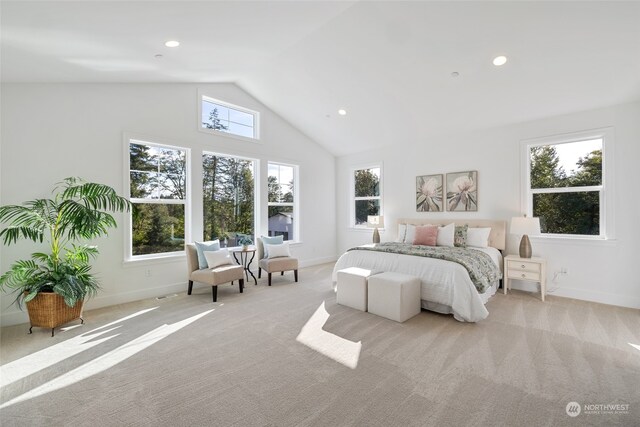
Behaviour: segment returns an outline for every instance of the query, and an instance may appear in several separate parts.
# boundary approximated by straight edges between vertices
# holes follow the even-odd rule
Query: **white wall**
[[[0,204],[18,204],[26,200],[48,196],[53,184],[68,176],[76,176],[113,186],[124,194],[124,131],[147,136],[152,140],[191,148],[193,163],[193,238],[199,240],[202,236],[202,191],[196,180],[201,178],[198,160],[203,150],[247,156],[260,159],[262,183],[266,183],[267,161],[274,160],[300,165],[301,243],[292,247],[293,254],[299,258],[303,266],[335,260],[335,158],[329,153],[238,87],[232,84],[2,84]],[[113,230],[108,237],[97,241],[102,254],[93,266],[100,278],[103,289],[97,298],[89,301],[89,308],[109,305],[186,290],[186,261],[182,258],[159,262],[124,263],[124,215],[118,215],[119,229]],[[203,133],[198,130],[198,88],[209,96],[259,111],[261,115],[261,142],[257,143]],[[28,242],[1,248],[1,271],[5,271],[14,260],[27,257],[37,246]],[[8,307],[14,297],[4,295],[0,301],[2,325],[26,322],[28,317],[14,306]],[[260,226],[266,235],[267,191],[264,185],[260,195],[263,214]]]
[[[640,274],[636,273],[640,258],[640,230],[638,222],[640,215],[640,199],[638,191],[638,162],[640,158],[640,103],[635,103],[557,117],[477,132],[445,136],[426,141],[394,141],[393,147],[338,158],[337,167],[338,193],[337,198],[338,248],[340,253],[349,247],[371,241],[371,232],[348,229],[350,172],[353,166],[383,161],[384,210],[386,230],[382,234],[382,241],[395,239],[397,232],[395,225],[397,219],[402,217],[417,218],[486,218],[507,220],[522,213],[521,202],[520,140],[613,126],[615,134],[615,183],[614,217],[616,238],[605,242],[581,241],[558,241],[532,237],[533,255],[545,257],[548,263],[548,286],[557,295],[617,305],[640,308]],[[478,170],[479,208],[478,213],[416,213],[415,208],[415,176],[420,175],[461,171]],[[507,252],[517,254],[518,238],[510,235]],[[567,267],[569,274],[554,282],[550,281],[561,267]],[[536,284],[514,281],[514,288],[534,290]]]

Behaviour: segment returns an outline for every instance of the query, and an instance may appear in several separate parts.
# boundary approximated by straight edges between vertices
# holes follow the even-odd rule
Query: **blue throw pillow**
[[[201,269],[208,268],[208,264],[206,258],[204,254],[205,251],[217,251],[221,249],[219,240],[215,239],[217,240],[205,242],[194,242],[196,247],[198,259],[199,267]]]
[[[261,238],[263,242],[264,252],[264,257],[267,258],[268,256],[267,246],[265,245],[274,245],[281,244],[284,242],[284,238],[283,234],[278,236],[274,236],[270,237],[266,236],[262,236]]]

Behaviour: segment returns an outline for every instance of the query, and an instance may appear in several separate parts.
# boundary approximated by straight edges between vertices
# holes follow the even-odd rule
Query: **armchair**
[[[210,285],[212,288],[213,302],[217,302],[217,286],[228,282],[239,281],[239,291],[243,294],[244,282],[244,270],[243,266],[234,264],[222,265],[212,269],[208,268],[204,269],[199,269],[197,253],[195,244],[189,243],[185,247],[187,257],[188,275],[188,295],[191,295],[194,281]]]
[[[261,278],[261,273],[263,269],[268,273],[268,286],[271,286],[272,280],[272,273],[277,272],[281,272],[281,275],[284,275],[284,272],[293,270],[295,282],[298,282],[298,258],[288,257],[266,258],[264,256],[264,244],[261,238],[257,238],[258,257],[259,261],[258,278]]]

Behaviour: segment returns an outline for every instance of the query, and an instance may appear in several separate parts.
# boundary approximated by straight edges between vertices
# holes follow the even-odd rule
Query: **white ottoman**
[[[367,280],[373,273],[369,270],[355,267],[352,267],[337,271],[337,303],[343,305],[348,306],[363,311],[367,311]]]
[[[421,309],[420,298],[421,300],[420,280],[418,278],[404,274],[392,272],[386,272],[369,277],[368,283],[368,312],[399,322],[403,322],[420,313]]]

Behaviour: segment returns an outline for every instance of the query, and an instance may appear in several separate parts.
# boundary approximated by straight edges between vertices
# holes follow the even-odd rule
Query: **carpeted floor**
[[[300,283],[294,284],[291,275],[275,276],[272,288],[262,279],[258,286],[249,285],[243,295],[229,285],[219,288],[218,303],[211,303],[211,288],[197,287],[191,297],[184,293],[170,298],[148,300],[86,312],[85,325],[57,332],[53,339],[48,330],[38,329],[28,336],[25,324],[1,329],[2,386],[0,416],[1,426],[89,426],[118,425],[145,426],[352,426],[485,426],[640,425],[640,311],[549,296],[544,304],[538,295],[515,291],[506,296],[499,293],[488,302],[489,318],[476,324],[459,323],[451,317],[426,311],[402,324],[335,304],[330,278],[331,264],[300,270]],[[582,412],[576,417],[567,416],[567,403],[578,402]],[[617,404],[616,408],[595,406]]]

